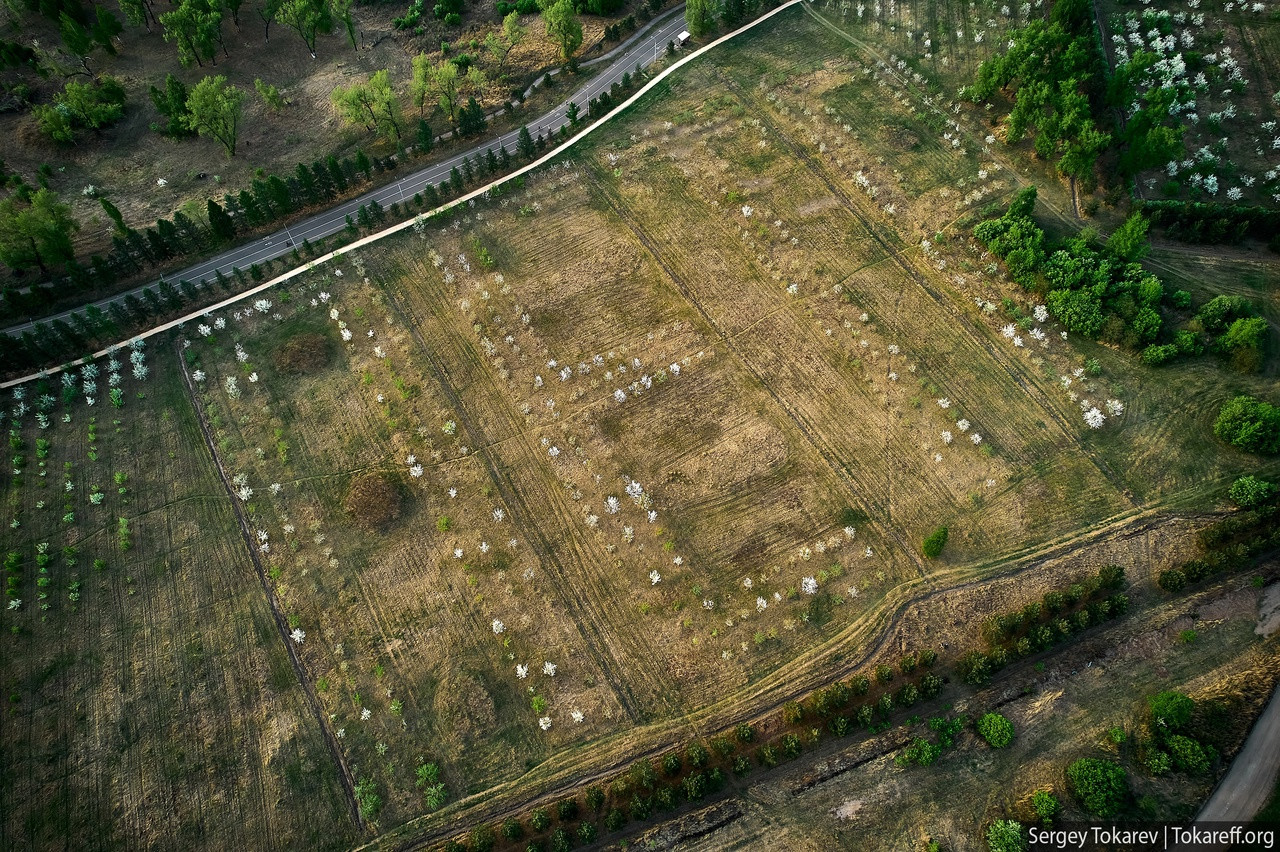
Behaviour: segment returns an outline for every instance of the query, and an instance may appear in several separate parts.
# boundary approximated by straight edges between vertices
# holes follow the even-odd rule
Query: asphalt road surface
[[[428,184],[437,185],[448,180],[452,169],[460,166],[467,157],[481,156],[490,148],[497,151],[502,144],[514,154],[518,144],[518,130],[501,136],[486,138],[474,147],[447,160],[436,163],[266,236],[234,248],[198,264],[166,276],[165,280],[198,282],[214,279],[218,270],[229,276],[234,268],[244,269],[286,254],[305,240],[315,241],[341,231],[346,225],[347,215],[354,220],[360,207],[375,199],[384,207],[410,199]],[[672,10],[638,34],[603,56],[586,63],[582,67],[606,64],[606,68],[550,111],[525,123],[534,138],[543,133],[554,132],[568,122],[567,111],[570,101],[578,105],[581,117],[586,117],[589,102],[639,65],[647,67],[663,55],[668,42],[674,41],[686,27],[681,7]],[[147,285],[93,303],[105,311],[109,305],[131,294],[140,294]],[[34,321],[6,328],[6,333],[16,336],[34,328]],[[42,318],[40,322],[69,318],[72,310],[60,314]]]

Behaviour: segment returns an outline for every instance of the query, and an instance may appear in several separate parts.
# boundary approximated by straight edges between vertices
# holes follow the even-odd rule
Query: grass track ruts
[[[670,266],[648,234],[603,182],[592,180],[595,193],[607,204],[621,222],[625,224],[682,295],[719,339],[725,347],[785,414],[808,444],[822,459],[831,472],[847,486],[853,498],[864,511],[871,509],[845,465],[838,460],[830,447],[816,435],[812,427],[800,413],[787,404],[751,363],[731,336],[727,334],[691,290],[687,283]],[[914,550],[892,526],[885,525],[881,531],[896,543],[914,564],[919,575],[923,578],[925,574],[923,562]]]
[[[932,576],[950,579],[954,584],[912,595],[924,582],[916,578],[891,590],[875,610],[871,610],[822,645],[800,654],[788,668],[777,670],[720,703],[704,707],[681,719],[671,719],[646,729],[637,729],[557,755],[526,775],[460,801],[435,814],[404,824],[362,848],[383,848],[401,851],[422,849],[465,831],[468,827],[484,822],[495,823],[512,816],[518,817],[532,807],[549,804],[573,790],[610,778],[637,760],[658,755],[695,737],[701,737],[778,712],[784,703],[802,698],[818,688],[856,673],[881,652],[907,609],[952,592],[971,589],[988,581],[1015,578],[1036,568],[1044,561],[1059,558],[1108,537],[1140,535],[1172,519],[1165,510],[1149,508],[1116,516],[1053,542],[999,560],[948,570]],[[858,634],[879,630],[877,638],[859,654],[854,644]],[[400,836],[413,832],[415,823],[448,817],[450,821],[426,828],[415,837]],[[1217,516],[1200,512],[1178,513],[1177,520],[1200,520]],[[650,742],[641,748],[629,748],[637,730]],[[995,569],[1014,561],[1022,563],[1016,570],[1000,573]],[[751,703],[766,693],[770,699],[761,705]],[[595,766],[583,768],[594,757]]]
[[[814,161],[808,152],[771,120],[763,106],[747,95],[733,80],[722,76],[725,85],[745,103],[754,104],[761,121],[784,142],[795,157],[820,179],[832,194],[863,226],[882,249],[912,281],[954,319],[975,345],[987,352],[1013,382],[1023,389],[1058,426],[1064,438],[1078,444],[1075,432],[1047,397],[1038,383],[1029,380],[1025,372],[1001,349],[992,345],[987,335],[978,330],[964,314],[956,309],[953,303],[936,290],[903,255],[893,240],[883,235],[875,223],[859,209],[850,196],[835,184],[822,166]],[[1122,480],[1105,462],[1086,450],[1085,455],[1130,506],[1135,505]]]
[[[189,372],[185,369],[180,346],[174,347],[188,397],[196,415],[207,450],[215,466],[235,516],[247,551],[261,584],[281,641],[285,648],[296,679],[304,692],[305,700],[324,736],[327,747],[337,768],[352,819],[358,830],[363,830],[364,826],[354,792],[354,779],[305,671],[293,643],[289,639],[290,628],[273,592],[265,569],[259,557],[248,522],[240,502],[236,496],[229,477],[216,450],[216,446]]]
[[[495,484],[514,524],[528,531],[531,544],[541,563],[550,569],[546,572],[553,582],[562,601],[568,606],[575,600],[565,576],[565,568],[554,552],[544,532],[532,519],[533,513],[502,467],[498,465],[488,449],[493,444],[470,415],[452,384],[446,371],[425,341],[412,318],[391,288],[384,288],[388,306],[401,318],[445,398],[458,417],[458,423],[475,455],[479,456],[490,478]],[[608,647],[603,628],[592,620],[574,615],[573,620],[587,650],[607,680],[619,702],[633,724],[641,720],[642,713],[635,696],[620,673],[621,663],[602,650]]]

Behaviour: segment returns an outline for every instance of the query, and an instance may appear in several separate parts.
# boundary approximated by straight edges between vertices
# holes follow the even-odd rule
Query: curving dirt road
[[[1253,819],[1264,807],[1273,791],[1277,773],[1280,769],[1280,686],[1273,695],[1227,773],[1222,779],[1196,817],[1196,822],[1246,822]]]

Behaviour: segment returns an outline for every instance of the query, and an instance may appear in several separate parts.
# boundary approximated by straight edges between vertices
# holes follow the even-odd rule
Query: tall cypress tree
[[[206,242],[206,237],[200,226],[182,211],[178,210],[174,213],[173,222],[189,247],[196,248],[203,246]]]
[[[316,204],[320,199],[311,171],[304,163],[298,163],[295,169],[295,180],[302,195],[306,203]]]
[[[332,182],[339,192],[345,191],[348,185],[346,177],[338,161],[335,156],[330,155],[327,159],[326,166],[329,172]]]
[[[234,238],[236,233],[234,220],[217,202],[210,198],[207,202],[207,213],[210,224],[210,228],[215,240],[219,242],[228,242]]]
[[[122,234],[128,230],[124,222],[121,212],[110,200],[104,196],[99,198],[100,203],[104,210],[115,225],[117,232]]]
[[[536,152],[535,143],[529,130],[526,124],[520,128],[518,136],[518,150],[521,155],[527,159],[532,159]]]

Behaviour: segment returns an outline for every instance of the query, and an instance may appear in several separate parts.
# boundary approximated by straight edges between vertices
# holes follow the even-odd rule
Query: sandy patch
[[[1255,630],[1258,635],[1268,637],[1275,633],[1280,627],[1280,583],[1274,583],[1264,591],[1260,604],[1259,622]]]
[[[862,808],[864,803],[861,799],[853,799],[845,802],[841,805],[833,810],[833,814],[837,819],[844,820],[852,819]]]

